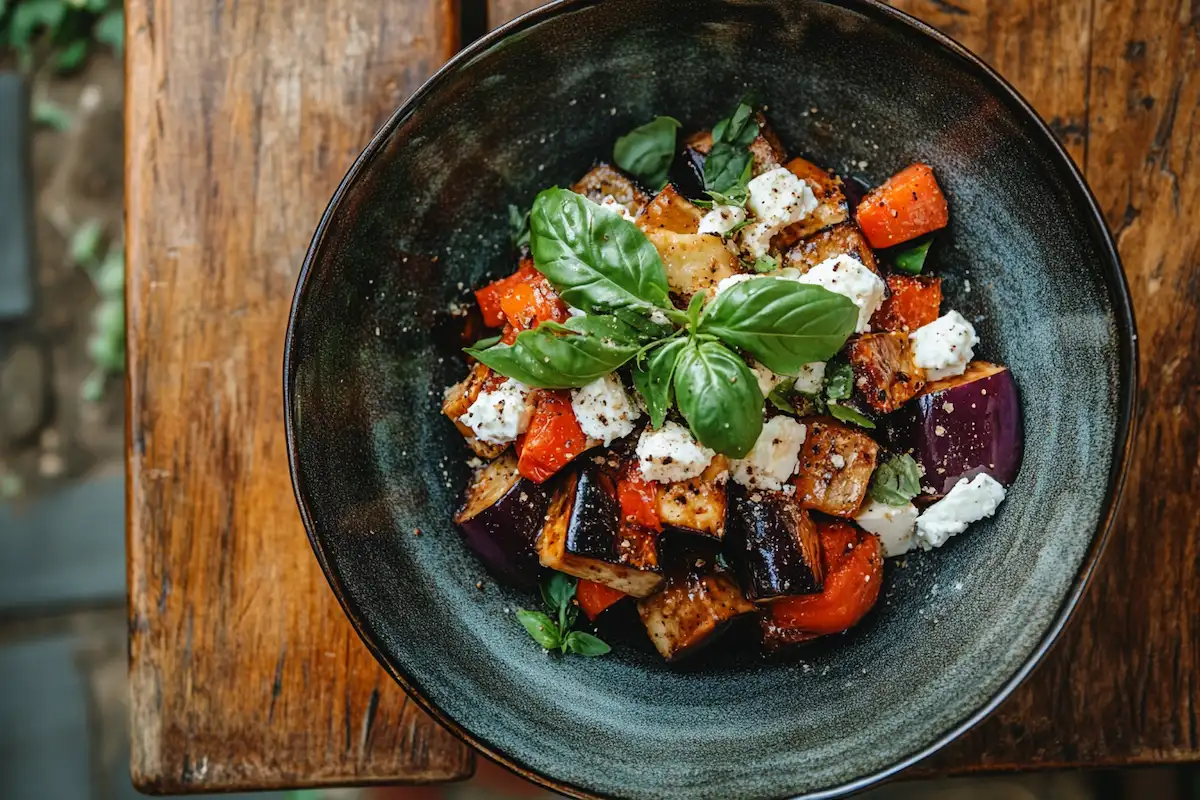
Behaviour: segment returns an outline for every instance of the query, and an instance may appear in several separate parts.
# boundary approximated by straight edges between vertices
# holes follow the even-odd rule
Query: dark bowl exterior
[[[285,415],[294,487],[310,541],[348,615],[378,659],[418,702],[462,738],[521,773],[567,795],[644,798],[838,796],[879,781],[937,749],[985,716],[1028,674],[1064,624],[1096,562],[1116,505],[1127,459],[1136,379],[1136,340],[1128,293],[1111,238],[1083,180],[1043,123],[1009,86],[961,47],[913,19],[871,0],[561,0],[495,31],[457,56],[394,114],[351,168],[322,219],[299,278],[285,353]],[[999,513],[939,550],[890,564],[879,606],[856,630],[788,657],[713,653],[686,667],[672,667],[636,647],[591,660],[548,657],[528,639],[511,612],[537,602],[531,594],[494,585],[450,522],[469,473],[461,437],[439,414],[441,390],[462,375],[459,308],[474,285],[510,269],[506,205],[527,205],[542,186],[570,183],[622,133],[656,114],[672,114],[691,127],[710,124],[749,88],[770,101],[769,118],[792,151],[873,184],[915,159],[932,163],[950,198],[953,223],[938,245],[947,303],[974,321],[983,342],[976,356],[1008,364],[1017,378],[1026,425],[1033,429],[1020,473]]]

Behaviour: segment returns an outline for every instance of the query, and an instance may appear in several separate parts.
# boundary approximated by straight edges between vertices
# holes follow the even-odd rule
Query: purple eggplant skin
[[[730,485],[728,515],[724,551],[725,557],[733,568],[746,598],[754,602],[764,602],[781,597],[821,592],[823,588],[822,562],[815,525],[796,497],[773,491],[749,491],[740,485]]]
[[[464,506],[454,518],[467,545],[479,557],[491,574],[503,582],[518,587],[529,588],[537,585],[541,571],[536,545],[551,498],[549,484],[537,484],[520,476],[511,450],[477,471],[468,489]]]
[[[898,452],[909,452],[923,469],[922,486],[924,496],[943,496],[961,479],[986,473],[1006,487],[1012,484],[1019,472],[1023,453],[1023,425],[1018,387],[1008,368],[974,361],[963,376],[931,384],[924,393],[887,418],[886,426],[890,448]]]

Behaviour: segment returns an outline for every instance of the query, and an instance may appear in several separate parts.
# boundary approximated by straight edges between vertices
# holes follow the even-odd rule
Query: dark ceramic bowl
[[[521,18],[468,47],[396,112],[353,165],[321,221],[300,276],[288,333],[285,375],[287,431],[296,493],[313,547],[348,615],[381,662],[420,704],[462,738],[524,775],[566,794],[650,798],[829,797],[866,786],[933,752],[987,714],[1032,668],[1064,623],[1096,562],[1116,503],[1127,452],[1136,369],[1134,329],[1126,287],[1111,239],[1084,182],[1046,127],[1008,85],[959,45],[894,10],[867,0],[564,0]],[[468,303],[469,289],[512,269],[505,208],[529,203],[539,188],[572,182],[625,131],[657,114],[672,114],[690,127],[712,124],[749,88],[768,100],[770,121],[793,152],[875,184],[916,159],[932,163],[950,198],[953,222],[938,244],[948,303],[975,320],[983,343],[978,356],[1010,365],[1022,389],[1027,439],[1024,467],[999,513],[937,551],[889,563],[883,600],[862,626],[789,659],[730,653],[674,668],[629,647],[599,659],[547,657],[511,616],[536,598],[494,584],[463,545],[450,520],[469,473],[462,438],[438,412],[443,388],[464,374],[455,304]]]

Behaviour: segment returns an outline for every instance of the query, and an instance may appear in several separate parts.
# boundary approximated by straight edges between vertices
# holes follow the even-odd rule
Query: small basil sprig
[[[647,186],[657,191],[665,185],[668,179],[669,169],[676,152],[676,134],[681,125],[680,121],[668,116],[660,116],[617,139],[614,147],[613,158],[617,166],[636,177]]]
[[[707,192],[721,194],[725,200],[730,196],[743,198],[741,204],[745,202],[745,186],[749,179],[752,162],[752,156],[748,148],[759,135],[759,128],[753,108],[741,102],[731,116],[721,120],[712,128],[713,143],[704,163],[704,187]]]
[[[838,401],[849,399],[853,392],[854,373],[851,365],[843,360],[831,363],[827,368],[825,382],[825,398],[828,414],[839,421],[849,423],[868,429],[875,429],[875,423],[856,409],[842,404]]]
[[[594,635],[581,631],[570,630],[577,620],[579,609],[572,601],[575,595],[577,583],[575,579],[562,573],[555,572],[541,584],[541,595],[546,608],[555,618],[544,612],[520,609],[517,613],[518,620],[533,639],[546,650],[559,650],[562,654],[573,653],[585,656],[598,656],[610,652],[610,646]]]
[[[518,206],[510,204],[508,208],[508,219],[510,231],[510,238],[514,248],[518,249],[529,246],[530,240],[530,211],[522,211]]]
[[[742,458],[753,446],[762,427],[763,397],[752,372],[735,348],[746,351],[777,373],[795,375],[807,362],[827,360],[838,351],[855,328],[857,309],[849,299],[820,287],[772,277],[742,282],[721,293],[706,307],[707,293],[695,293],[686,312],[674,308],[667,294],[665,272],[657,251],[637,226],[581,196],[553,188],[538,195],[532,214],[531,247],[536,265],[566,302],[587,312],[564,323],[546,322],[519,334],[511,345],[499,344],[494,337],[465,351],[500,374],[537,388],[563,389],[583,386],[630,363],[635,387],[643,397],[654,427],[660,427],[674,401],[700,443],[726,455]]]
[[[921,243],[895,254],[893,258],[893,266],[899,271],[911,275],[917,275],[921,273],[933,240],[931,236]]]
[[[917,463],[908,453],[895,457],[878,467],[872,477],[869,489],[869,496],[874,500],[891,506],[907,506],[919,492],[921,472]]]

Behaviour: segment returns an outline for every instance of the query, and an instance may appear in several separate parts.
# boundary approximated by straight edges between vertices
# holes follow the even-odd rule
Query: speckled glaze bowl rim
[[[796,800],[817,800],[839,797],[871,787],[934,753],[986,718],[1035,668],[1061,633],[1092,575],[1107,542],[1122,491],[1134,441],[1138,369],[1137,333],[1128,286],[1113,239],[1092,193],[1080,171],[1042,119],[1016,89],[978,57],[946,35],[915,18],[876,0],[817,0],[863,14],[874,23],[890,25],[906,34],[926,38],[966,63],[992,94],[1032,123],[1041,144],[1069,179],[1069,190],[1104,263],[1106,284],[1113,295],[1121,382],[1112,469],[1107,488],[1107,503],[1086,557],[1055,618],[1026,662],[984,703],[968,717],[924,747],[883,768],[837,786],[796,796]],[[305,303],[310,274],[321,253],[329,227],[345,196],[365,173],[399,124],[420,111],[424,98],[439,90],[446,77],[498,42],[562,14],[599,4],[602,0],[554,0],[495,29],[458,52],[401,105],[380,128],[344,176],[322,216],[303,262],[289,315],[283,367],[286,444],[294,492],[310,544],[333,591],[354,628],[375,658],[417,704],[459,739],[527,779],[567,796],[585,798],[600,796],[534,771],[506,754],[500,744],[473,735],[424,696],[422,689],[400,664],[393,664],[377,645],[374,633],[346,592],[325,551],[310,508],[300,468],[295,415],[298,318]]]

